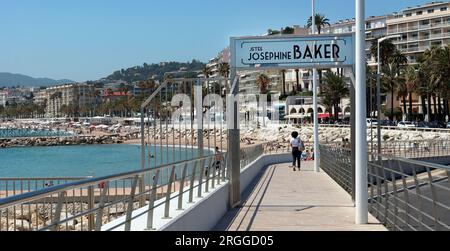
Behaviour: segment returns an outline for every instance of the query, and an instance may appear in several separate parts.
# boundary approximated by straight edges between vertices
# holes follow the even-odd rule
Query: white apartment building
[[[410,63],[416,63],[418,56],[432,46],[442,46],[450,43],[450,1],[445,2],[433,2],[423,5],[408,8],[399,13],[395,13],[387,17],[388,35],[399,35],[402,37],[393,42],[399,47],[397,48],[407,55]]]
[[[1,93],[0,91],[0,106],[4,107],[6,106],[7,94],[7,93],[2,91]]]
[[[387,32],[387,16],[371,16],[366,19],[366,57],[370,65],[374,65],[376,60],[371,53],[371,47],[373,43],[377,41],[377,39],[386,36]],[[351,33],[355,32],[356,28],[356,23],[355,19],[345,19],[347,20],[342,20],[328,27],[325,27],[323,31],[324,34],[334,34]]]
[[[34,92],[33,102],[36,104],[40,104],[38,105],[44,104],[47,100],[47,94],[46,90],[39,90],[41,91]]]
[[[77,85],[67,85],[52,87],[45,90],[46,93],[47,107],[46,115],[49,117],[56,117],[61,116],[61,106],[66,105],[66,106],[73,105],[80,107],[86,106],[92,104],[94,100],[93,94],[94,90],[94,86],[85,84],[81,84]]]

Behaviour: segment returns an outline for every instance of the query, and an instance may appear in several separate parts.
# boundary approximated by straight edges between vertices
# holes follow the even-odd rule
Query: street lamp
[[[377,121],[378,119],[377,128],[377,133],[378,149],[378,153],[380,159],[381,149],[381,63],[382,65],[380,53],[381,54],[380,50],[380,46],[383,41],[396,38],[400,38],[402,36],[398,35],[390,35],[392,36],[388,36],[378,39],[377,58],[377,68],[378,66],[377,75]]]

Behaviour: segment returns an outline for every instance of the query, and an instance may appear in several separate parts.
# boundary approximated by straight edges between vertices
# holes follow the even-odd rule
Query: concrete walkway
[[[354,225],[355,212],[354,205],[349,195],[324,172],[318,174],[313,171],[313,162],[302,162],[303,168],[301,172],[294,172],[292,168],[289,168],[289,164],[282,164],[268,167],[250,186],[243,198],[243,207],[231,210],[216,226],[215,230],[220,231],[386,231],[386,228],[370,215],[370,225]]]

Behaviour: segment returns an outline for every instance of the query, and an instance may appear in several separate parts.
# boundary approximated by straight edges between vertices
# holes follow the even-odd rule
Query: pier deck
[[[377,221],[374,217],[370,216],[370,225],[354,225],[355,213],[354,204],[350,196],[324,172],[318,173],[313,172],[313,162],[302,162],[302,172],[295,172],[286,164],[281,164],[268,167],[253,183],[244,194],[242,206],[227,213],[214,229],[220,231],[338,231],[386,231],[385,227]]]

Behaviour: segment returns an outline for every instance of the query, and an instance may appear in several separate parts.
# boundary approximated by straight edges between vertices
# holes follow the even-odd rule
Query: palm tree
[[[391,96],[391,107],[389,119],[392,121],[394,120],[394,94],[398,87],[398,81],[400,76],[398,75],[399,71],[399,66],[393,62],[391,62],[388,64],[383,66],[382,70],[383,74],[383,79],[382,77],[384,87],[390,92]]]
[[[151,95],[152,91],[155,89],[156,85],[156,83],[154,79],[147,79],[147,80],[139,82],[138,86],[141,90],[141,99],[144,99],[146,94],[149,95]]]
[[[230,67],[229,63],[225,62],[223,62],[219,64],[219,72],[220,76],[221,76],[228,79],[230,74]],[[219,85],[219,89],[217,89],[221,92],[218,94],[222,95],[223,91],[222,89],[222,85],[220,83]],[[228,85],[228,81],[225,81],[225,84]]]
[[[412,96],[417,85],[418,79],[418,74],[417,69],[413,66],[408,66],[405,71],[404,74],[406,91],[409,98],[409,108],[408,112],[409,116],[407,120],[412,121],[413,113],[413,105]]]
[[[366,92],[367,110],[367,114],[370,114],[370,116],[374,116],[376,115],[371,113],[376,110],[378,109],[374,109],[374,103],[376,107],[376,95],[373,94],[375,94],[376,82],[377,81],[375,73],[373,69],[366,62],[366,69],[367,81],[366,85],[367,87]],[[338,76],[339,74],[342,78],[342,73],[338,71]]]
[[[222,77],[227,78],[229,77],[230,71],[230,67],[229,63],[224,62],[219,64],[219,72]]]
[[[262,74],[258,76],[257,80],[257,84],[260,90],[261,95],[262,94],[266,94],[268,93],[268,89],[270,82],[268,75]]]
[[[301,93],[302,91],[302,89],[300,83],[299,69],[295,69],[296,75],[296,83],[297,87],[296,91]]]
[[[281,29],[281,34],[294,34],[295,30],[294,28],[290,27],[286,27]]]
[[[326,26],[330,26],[330,20],[323,15],[318,13],[315,17],[315,26],[316,24],[318,34],[321,34],[322,28]],[[310,28],[312,27],[312,17],[310,17],[307,23],[307,27]]]
[[[321,34],[322,28],[326,26],[330,26],[330,20],[323,15],[319,13],[318,12],[315,16],[315,23],[318,34]],[[323,78],[323,74],[322,70],[318,70],[319,78],[319,83],[320,83],[321,83]],[[307,23],[307,27],[310,28],[312,27],[312,16],[308,19]],[[321,89],[321,85],[319,84],[319,86]],[[324,90],[319,90],[322,91]]]
[[[348,86],[343,77],[340,76],[330,71],[327,71],[324,76],[323,95],[325,98],[325,100],[329,99],[329,102],[327,101],[324,103],[331,103],[334,109],[335,113],[335,121],[339,120],[339,106],[341,99],[347,97],[349,94],[349,90]]]
[[[281,72],[282,74],[282,84],[283,92],[283,96],[286,96],[286,92],[287,94],[286,89],[286,70],[283,69]]]
[[[380,43],[380,53],[381,61],[382,65],[385,65],[389,63],[391,57],[397,50],[396,46],[393,44],[391,40],[386,40]],[[378,61],[378,43],[375,39],[371,47],[371,53]]]
[[[206,80],[206,87],[203,88],[203,96],[205,96],[210,87],[209,88],[209,83],[208,79],[210,78],[211,73],[212,73],[210,68],[206,66],[205,66],[202,71],[202,73],[204,76]]]
[[[202,69],[202,73],[207,80],[210,76],[211,74],[212,73],[210,68],[206,66]]]
[[[260,90],[260,94],[264,95],[267,94],[268,94],[269,90],[268,90],[270,82],[270,80],[268,76],[264,74],[260,74],[257,79],[257,84]],[[266,114],[267,109],[266,105],[267,105],[265,101],[263,104],[263,114]],[[265,116],[263,116],[263,126],[265,127],[266,125],[265,120]]]
[[[440,111],[442,110],[437,108],[437,103],[436,98],[439,97],[439,104],[440,102],[441,93],[447,98],[448,94],[447,94],[446,90],[448,90],[449,64],[447,61],[449,60],[448,49],[440,47],[434,46],[424,52],[419,60],[421,63],[422,73],[427,81],[426,91],[428,102],[428,109],[429,119],[432,116],[431,111],[431,101],[433,98],[434,104],[434,110],[435,112],[433,118],[438,120],[438,110]]]
[[[406,65],[408,61],[405,55],[396,49],[393,54],[390,55],[387,65],[382,68],[384,84],[386,88],[391,94],[391,107],[390,120],[394,120],[394,96],[395,92],[400,84],[402,80],[401,72],[402,68]]]
[[[439,68],[442,75],[441,91],[444,105],[444,117],[450,116],[450,108],[449,104],[450,96],[450,44],[445,45],[447,46],[441,47],[441,49],[439,55]]]

